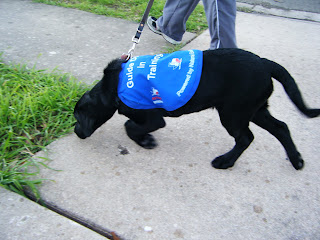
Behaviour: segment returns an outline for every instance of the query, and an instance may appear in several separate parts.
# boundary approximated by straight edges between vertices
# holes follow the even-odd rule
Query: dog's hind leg
[[[241,130],[238,136],[236,137],[235,138],[236,144],[233,148],[233,149],[228,152],[227,153],[216,158],[211,163],[214,168],[221,169],[226,169],[232,167],[236,161],[245,150],[250,145],[254,138],[253,134],[252,133],[249,128],[248,128]]]
[[[249,120],[244,120],[243,115],[239,115],[240,117],[233,115],[231,116],[232,111],[219,111],[221,123],[225,127],[229,134],[235,138],[236,143],[232,150],[231,150],[225,154],[218,157],[214,159],[211,163],[214,168],[222,169],[226,169],[233,166],[236,161],[245,150],[250,145],[254,138],[253,134],[248,127],[249,123]]]
[[[283,122],[278,120],[271,115],[266,106],[262,108],[257,112],[252,120],[252,122],[264,129],[266,130],[278,139],[285,149],[286,152],[289,159],[293,166],[296,170],[302,169],[304,165],[304,162],[293,141],[291,137],[290,132],[287,125]]]
[[[156,147],[157,145],[156,141],[152,135],[149,133],[159,129],[165,127],[165,122],[161,114],[156,111],[149,110],[145,111],[140,111],[139,114],[135,114],[134,116],[130,116],[130,120],[129,120],[125,123],[125,127],[128,137],[134,141],[139,145],[144,148],[148,149],[152,149]]]

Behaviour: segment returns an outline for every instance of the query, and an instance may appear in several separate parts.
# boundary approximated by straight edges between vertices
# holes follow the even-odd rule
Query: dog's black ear
[[[106,106],[110,105],[110,100],[109,96],[105,95],[101,94],[103,95],[100,95],[100,99],[103,105]]]

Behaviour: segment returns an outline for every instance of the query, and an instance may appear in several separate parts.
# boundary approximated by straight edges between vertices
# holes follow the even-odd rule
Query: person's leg
[[[203,0],[203,2],[206,14],[209,30],[211,38],[210,49],[223,48],[237,48],[235,32],[236,7],[236,0]]]
[[[186,24],[187,20],[195,8],[199,1],[200,0],[167,0],[163,10],[163,14],[157,21],[157,26],[161,31],[164,34],[177,41],[181,41],[184,34],[186,30]]]

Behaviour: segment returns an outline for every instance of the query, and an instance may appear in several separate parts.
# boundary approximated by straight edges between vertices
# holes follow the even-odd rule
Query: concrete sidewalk
[[[6,190],[0,187],[0,226],[1,238],[2,240],[17,239],[21,240],[24,239],[44,240],[76,239],[84,239],[101,240],[105,238],[97,233],[86,228],[79,224],[45,208],[37,204],[32,201],[12,192]]]
[[[306,163],[304,171],[295,171],[288,161],[280,144],[269,134],[254,125],[250,127],[256,139],[231,170],[215,170],[209,165],[212,159],[233,147],[233,140],[222,127],[216,111],[205,111],[174,119],[166,118],[167,127],[154,133],[160,146],[153,150],[142,149],[126,137],[123,125],[126,120],[123,116],[116,115],[87,140],[81,140],[71,134],[51,144],[46,152],[38,153],[51,159],[50,167],[63,171],[42,170],[42,177],[55,180],[43,185],[40,190],[44,200],[76,216],[116,233],[123,239],[146,240],[170,239],[203,240],[222,239],[226,240],[243,239],[320,239],[320,166],[318,162],[320,155],[319,145],[320,139],[319,119],[307,119],[300,114],[288,99],[280,84],[275,81],[275,90],[270,102],[270,109],[273,115],[287,123],[291,131],[292,136]],[[135,23],[96,15],[76,10],[44,5],[21,0],[1,0],[0,5],[0,48],[6,61],[30,61],[31,66],[35,62],[39,68],[57,68],[71,73],[89,84],[100,77],[103,69],[109,61],[128,49],[136,27]],[[278,62],[287,68],[296,80],[307,103],[313,107],[320,107],[319,69],[320,65],[320,23],[249,13],[237,12],[237,34],[239,47]],[[20,196],[1,190],[0,213],[0,232],[9,239],[99,239],[99,235],[77,226],[70,227],[70,221],[49,212],[26,200],[21,203]],[[168,45],[162,38],[146,29],[136,50],[137,55],[159,53]],[[209,37],[207,31],[184,48],[206,49],[209,44]],[[37,222],[43,223],[37,233],[31,226]],[[189,34],[184,40],[192,39],[195,35]],[[35,221],[22,221],[28,219]]]

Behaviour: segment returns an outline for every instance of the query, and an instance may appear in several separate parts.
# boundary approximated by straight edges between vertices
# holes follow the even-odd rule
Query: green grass
[[[48,74],[43,70],[27,69],[26,65],[7,65],[0,58],[0,185],[11,190],[23,195],[25,187],[29,187],[37,197],[39,195],[36,186],[44,180],[41,179],[33,180],[39,171],[39,166],[45,165],[45,159],[33,158],[34,154],[56,139],[69,132],[74,124],[73,111],[76,102],[87,89],[87,87],[81,85],[67,75],[54,71]]]
[[[248,7],[239,7],[241,6],[237,7],[237,11],[248,13],[252,13],[253,11],[253,9]]]
[[[96,14],[125,19],[132,21],[139,22],[141,19],[146,8],[148,1],[146,0],[34,0],[34,2],[39,2],[59,6],[71,8],[76,8],[85,11],[91,12]],[[207,28],[207,23],[205,14],[204,9],[202,5],[198,4],[198,5],[191,15],[187,22],[187,31],[199,34],[200,33]],[[165,0],[158,0],[154,2],[149,15],[151,16],[160,17],[162,14],[163,7],[165,3]]]

